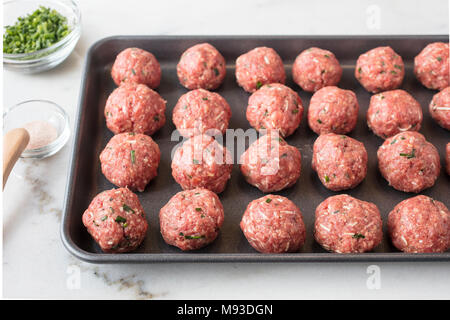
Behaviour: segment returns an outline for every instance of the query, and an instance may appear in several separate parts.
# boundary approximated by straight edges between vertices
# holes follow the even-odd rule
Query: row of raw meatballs
[[[417,193],[433,186],[440,173],[441,166],[438,150],[418,132],[406,131],[387,139],[379,148],[377,154],[379,171],[392,187],[400,191]],[[295,147],[290,145],[274,131],[270,131],[265,135],[253,142],[241,156],[239,162],[241,171],[247,182],[266,193],[279,191],[294,185],[301,176],[301,152]],[[171,165],[173,178],[185,190],[197,188],[205,188],[217,193],[223,192],[231,176],[233,158],[230,152],[209,135],[197,135],[188,139],[175,151]],[[101,169],[106,178],[118,187],[127,187],[133,190],[143,191],[148,183],[156,176],[160,160],[160,151],[158,146],[149,135],[131,133],[122,133],[114,136],[108,143],[100,155]],[[316,171],[319,179],[326,188],[335,191],[352,189],[363,181],[367,173],[368,155],[363,143],[346,135],[329,133],[318,136],[313,147],[312,168]],[[450,176],[450,142],[446,147],[446,171]]]
[[[315,217],[314,237],[319,244],[328,251],[339,253],[360,253],[373,250],[381,241],[383,236],[382,221],[379,210],[375,204],[357,199],[345,194],[328,197],[316,208]],[[218,196],[210,190],[200,188],[178,192],[159,212],[160,229],[162,236],[166,243],[184,250],[193,250],[201,248],[213,242],[218,235],[224,220],[224,210]],[[146,235],[148,225],[144,211],[136,195],[127,188],[120,188],[105,191],[96,196],[82,217],[85,226],[104,252],[118,253],[132,251],[141,244]],[[251,246],[261,253],[274,253],[297,252],[305,242],[306,232],[301,211],[293,202],[282,196],[270,194],[249,203],[241,219],[240,227]],[[388,215],[388,229],[393,245],[402,251],[415,253],[434,252],[444,252],[450,248],[450,210],[442,203],[424,195],[420,195],[400,202]]]
[[[166,101],[148,86],[153,88],[159,84],[161,73],[159,64],[151,53],[137,48],[129,48],[119,54],[112,68],[112,77],[120,87],[113,91],[107,100],[105,111],[108,126],[114,133],[129,132],[143,133],[151,135],[165,124]],[[423,117],[420,105],[410,94],[403,90],[394,90],[400,85],[404,72],[402,59],[388,47],[380,47],[369,51],[359,58],[355,72],[362,82],[377,82],[376,87],[381,90],[368,90],[373,92],[384,91],[372,96],[367,114],[368,125],[375,134],[385,139],[405,130],[419,131]],[[270,76],[278,72],[271,69],[272,55],[257,53],[270,48],[257,48],[238,58],[236,64],[236,74],[244,73],[258,83],[249,99],[246,114],[249,123],[258,130],[269,129],[278,129],[284,138],[293,133],[300,124],[303,113],[302,101],[296,92],[278,82],[285,82]],[[349,90],[344,90],[334,86],[339,81],[329,81],[325,75],[330,75],[334,69],[342,70],[331,52],[316,48],[303,51],[296,60],[303,68],[294,68],[294,74],[307,78],[304,83],[315,84],[314,89],[303,88],[309,91],[316,91],[312,97],[308,111],[308,123],[311,129],[319,134],[332,132],[344,135],[354,129],[357,120],[359,105],[355,94]],[[224,133],[231,117],[231,110],[226,100],[218,94],[204,89],[195,89],[181,96],[173,110],[173,122],[183,136],[190,136],[213,131]],[[416,76],[424,83],[433,82],[427,87],[444,89],[434,96],[429,106],[430,115],[444,128],[450,131],[450,90],[448,86],[449,64],[447,43],[431,43],[415,59]],[[213,88],[203,84],[207,77],[217,72],[206,72],[204,68],[216,69],[221,65],[225,73],[225,62],[212,63],[215,57],[222,56],[210,44],[200,44],[189,49],[183,54],[177,68],[181,83],[190,83],[196,79],[200,88]],[[314,76],[319,69],[323,70],[322,81],[318,81]],[[324,66],[325,62],[335,61],[336,66]],[[191,89],[197,86],[186,86]],[[284,70],[280,59],[280,67]],[[400,81],[392,80],[400,77]]]
[[[123,84],[112,92],[106,102],[105,115],[108,128],[116,134],[124,132],[142,133],[151,135],[165,124],[166,101],[156,92],[141,84]],[[272,129],[278,130],[283,137],[289,136],[299,127],[304,111],[301,99],[295,91],[282,84],[274,83],[263,86],[249,97],[246,116],[251,126],[259,131]],[[173,122],[182,136],[189,137],[205,133],[212,135],[225,133],[231,117],[231,108],[225,99],[217,93],[197,88],[182,95],[173,109]],[[371,98],[367,113],[367,125],[375,134],[384,139],[405,131],[420,131],[423,119],[422,109],[418,101],[406,91],[399,89],[374,94]],[[307,114],[309,127],[318,134],[332,133],[347,134],[355,128],[357,122],[359,107],[356,95],[351,91],[328,85],[314,93],[311,99]],[[443,128],[450,130],[450,86],[434,95],[429,105],[430,116]]]
[[[177,66],[177,73],[180,83],[188,89],[201,89],[213,90],[220,86],[226,76],[226,63],[224,57],[215,47],[208,43],[201,43],[191,47],[183,53]],[[364,88],[373,93],[395,89],[400,87],[405,73],[403,60],[391,47],[385,46],[375,48],[360,55],[356,63],[355,76]],[[278,83],[285,83],[286,76],[282,59],[274,49],[266,47],[257,47],[240,56],[236,60],[235,74],[238,84],[248,92],[254,92],[265,84]],[[338,84],[342,75],[342,69],[334,54],[328,50],[312,47],[301,52],[296,58],[292,68],[293,80],[305,91],[314,92],[326,86],[334,86]],[[112,76],[117,85],[126,82],[146,84],[153,89],[159,86],[161,78],[161,69],[159,63],[153,54],[144,50],[136,48],[128,48],[121,52],[117,57],[112,69]],[[435,42],[427,45],[414,59],[414,72],[418,80],[426,87],[430,89],[441,90],[449,86],[449,43]]]

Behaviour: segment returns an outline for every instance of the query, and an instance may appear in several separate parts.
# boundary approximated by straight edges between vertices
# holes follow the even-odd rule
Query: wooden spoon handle
[[[10,131],[6,133],[4,137],[3,156],[3,189],[5,185],[10,173],[16,162],[28,144],[30,138],[29,134],[25,129],[21,128],[17,128]]]

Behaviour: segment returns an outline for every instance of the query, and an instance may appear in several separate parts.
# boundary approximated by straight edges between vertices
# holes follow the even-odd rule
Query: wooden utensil
[[[16,128],[6,133],[4,137],[3,154],[3,189],[5,185],[10,173],[16,162],[28,144],[30,139],[29,133],[25,129],[21,128]]]

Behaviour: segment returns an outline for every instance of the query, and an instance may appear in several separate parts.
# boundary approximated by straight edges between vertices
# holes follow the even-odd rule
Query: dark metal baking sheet
[[[435,91],[425,89],[413,76],[413,59],[428,43],[439,41],[448,42],[448,35],[435,36],[172,36],[117,36],[100,40],[91,47],[86,58],[80,96],[78,113],[61,229],[63,243],[70,253],[83,260],[95,263],[158,262],[286,262],[427,261],[450,260],[450,252],[435,254],[413,254],[401,253],[392,246],[387,233],[386,222],[388,213],[398,202],[415,195],[397,191],[390,187],[377,170],[376,151],[383,141],[368,130],[365,118],[370,96],[359,84],[353,76],[355,61],[360,54],[374,47],[389,45],[404,58],[406,73],[402,88],[411,93],[421,104],[424,112],[423,127],[420,131],[438,148],[443,164],[446,143],[450,140],[450,132],[439,127],[431,118],[428,111],[428,105]],[[297,54],[308,47],[315,46],[330,50],[335,53],[345,71],[339,87],[354,90],[361,105],[357,126],[350,136],[364,142],[369,155],[368,172],[366,179],[357,187],[346,192],[360,199],[373,202],[378,206],[383,218],[384,237],[382,243],[372,252],[360,254],[337,254],[325,252],[313,239],[314,212],[317,205],[329,196],[339,194],[325,189],[311,168],[312,145],[317,136],[308,127],[305,113],[299,128],[287,141],[302,151],[302,174],[296,185],[278,193],[291,199],[302,211],[307,230],[307,240],[300,252],[289,254],[259,254],[248,244],[239,227],[239,221],[249,201],[263,196],[262,192],[246,183],[236,164],[233,169],[232,177],[220,198],[225,208],[225,221],[220,234],[214,243],[198,251],[185,252],[165,244],[160,234],[158,216],[159,210],[173,195],[182,190],[172,178],[170,168],[172,147],[179,142],[170,141],[171,133],[175,128],[171,120],[172,109],[180,96],[188,91],[180,85],[176,75],[176,65],[182,52],[192,45],[202,42],[210,42],[223,54],[227,62],[227,75],[223,85],[216,91],[226,98],[232,109],[230,128],[249,128],[245,113],[249,94],[243,91],[235,82],[234,62],[239,55],[257,46],[272,46],[281,56],[285,64],[287,76],[287,85],[299,93],[307,110],[311,94],[300,90],[292,81],[291,66]],[[115,86],[110,76],[110,69],[115,57],[122,49],[134,46],[153,52],[161,64],[163,73],[161,85],[157,90],[167,102],[167,122],[163,129],[156,133],[153,137],[160,147],[162,154],[158,177],[151,182],[143,193],[137,193],[147,214],[149,225],[147,236],[142,245],[135,252],[124,254],[104,254],[88,234],[81,221],[82,214],[97,193],[115,187],[102,176],[98,155],[113,134],[106,128],[103,112],[106,99]],[[450,178],[442,170],[435,186],[421,193],[442,201],[450,207]]]

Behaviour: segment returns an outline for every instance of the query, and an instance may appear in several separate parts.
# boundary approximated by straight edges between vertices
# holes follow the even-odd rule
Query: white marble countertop
[[[450,262],[436,263],[379,263],[381,284],[379,290],[367,284],[369,276],[366,263],[334,264],[291,263],[287,264],[160,264],[126,265],[96,265],[80,262],[65,250],[59,236],[64,189],[66,184],[70,147],[65,147],[59,154],[44,160],[20,160],[14,169],[3,195],[3,296],[11,298],[176,298],[180,299],[225,298],[450,298]],[[126,34],[180,35],[195,34],[446,34],[449,30],[448,2],[444,0],[431,2],[418,0],[410,1],[342,1],[137,1],[85,0],[80,2],[82,13],[82,36],[74,52],[63,64],[48,72],[30,76],[4,71],[3,100],[4,108],[27,99],[39,98],[50,99],[63,106],[71,116],[72,126],[78,98],[83,59],[89,46],[98,39],[111,35]]]

